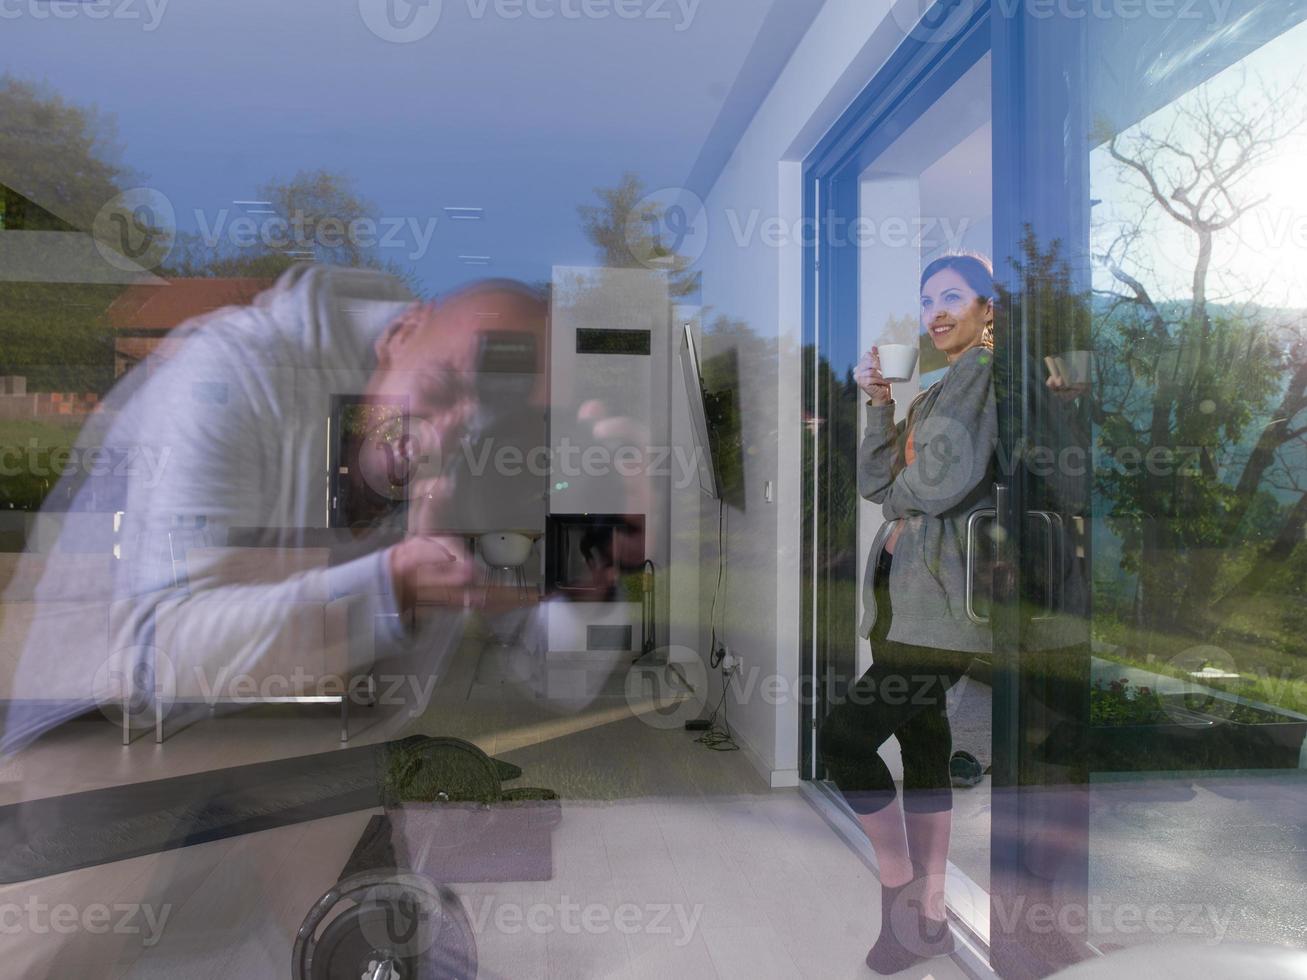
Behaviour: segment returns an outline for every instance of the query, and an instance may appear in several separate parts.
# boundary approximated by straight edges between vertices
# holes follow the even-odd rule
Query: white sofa
[[[295,599],[268,601],[265,586],[328,564],[328,549],[234,548],[193,548],[185,557],[187,568],[203,568],[211,584],[216,574],[227,587],[190,596],[183,588],[154,608],[152,641],[141,643],[140,608],[134,600],[113,600],[114,557],[109,554],[0,553],[0,701],[41,704],[121,706],[122,738],[126,745],[132,725],[148,724],[151,707],[156,741],[163,741],[163,720],[173,703],[243,703],[340,701],[342,742],[348,739],[348,704],[366,690],[375,659],[371,603],[360,597],[335,598],[311,588],[298,590]],[[133,689],[133,671],[139,684],[142,657],[153,680],[145,693]]]
[[[201,548],[189,549],[184,562],[192,579],[196,568],[204,569],[206,582],[230,586],[192,596],[184,594],[161,602],[155,614],[154,648],[171,662],[164,668],[172,674],[157,710],[156,739],[162,741],[162,718],[168,701],[218,703],[275,703],[338,700],[341,707],[341,741],[348,741],[348,705],[366,691],[375,659],[372,605],[362,597],[332,598],[322,587],[300,590],[294,599],[265,597],[259,587],[279,583],[328,565],[330,553],[326,548]]]

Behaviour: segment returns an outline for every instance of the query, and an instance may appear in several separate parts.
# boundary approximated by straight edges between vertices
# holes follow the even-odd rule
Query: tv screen
[[[694,437],[701,489],[710,497],[722,499],[741,510],[744,506],[740,413],[738,400],[739,378],[737,356],[733,349],[701,361],[691,325],[684,324],[680,358]]]

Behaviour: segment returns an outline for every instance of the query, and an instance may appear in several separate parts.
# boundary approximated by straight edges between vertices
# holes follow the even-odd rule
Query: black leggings
[[[898,737],[903,762],[904,810],[916,812],[938,812],[951,809],[952,797],[949,764],[952,742],[945,695],[968,668],[972,654],[902,644],[886,639],[892,618],[888,586],[890,555],[883,552],[876,573],[877,620],[871,637],[874,662],[826,717],[819,733],[820,754],[829,775],[855,812],[868,815],[892,803],[896,793],[893,777],[877,750],[892,734]]]

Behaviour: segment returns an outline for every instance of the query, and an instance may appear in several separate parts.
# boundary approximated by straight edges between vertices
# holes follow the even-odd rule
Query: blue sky
[[[411,264],[429,291],[485,274],[546,279],[552,265],[591,264],[595,253],[580,231],[576,207],[632,169],[653,189],[684,182],[732,86],[769,4],[760,0],[592,0],[606,16],[567,18],[581,0],[533,0],[538,16],[512,16],[514,0],[444,0],[438,25],[414,43],[389,43],[371,33],[359,11],[369,0],[232,0],[222,3],[155,0],[101,0],[102,20],[65,3],[66,20],[48,16],[45,0],[14,0],[6,4],[4,69],[24,80],[41,81],[70,101],[98,107],[116,118],[125,162],[173,203],[180,230],[197,230],[196,210],[211,227],[234,201],[254,199],[260,183],[317,167],[348,173],[382,218],[437,225],[427,253]],[[449,221],[444,207],[484,207],[484,221]],[[403,262],[420,246],[407,231],[400,246],[380,253]],[[459,255],[490,255],[490,266],[468,267]],[[625,3],[630,19],[618,17],[612,3]]]

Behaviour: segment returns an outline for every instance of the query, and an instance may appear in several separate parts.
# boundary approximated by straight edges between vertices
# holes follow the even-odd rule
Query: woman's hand
[[[860,360],[854,372],[855,383],[866,394],[873,405],[886,405],[892,401],[892,394],[890,385],[883,376],[877,347],[873,346]]]

